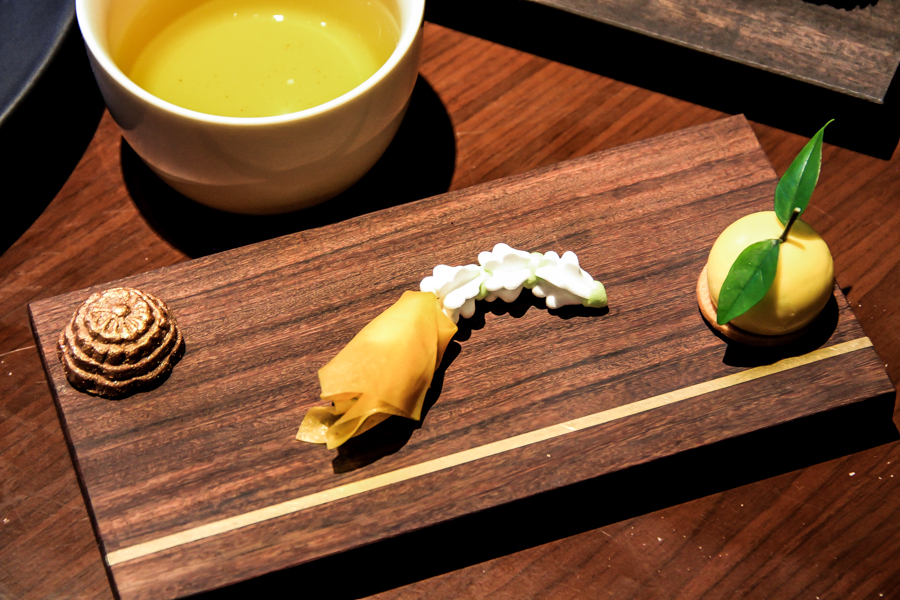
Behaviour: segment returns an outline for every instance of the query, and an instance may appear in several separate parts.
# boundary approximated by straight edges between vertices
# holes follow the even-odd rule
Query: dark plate
[[[16,194],[14,202],[4,203],[5,218],[0,222],[0,252],[4,252],[22,236],[55,196],[74,168],[92,137],[102,113],[103,104],[90,70],[82,40],[75,19],[74,0],[0,0],[0,157],[0,180],[25,192]]]
[[[21,103],[36,83],[62,45],[63,40],[69,28],[75,26],[74,5],[73,0],[0,0],[0,122],[4,121],[13,111],[17,104]]]

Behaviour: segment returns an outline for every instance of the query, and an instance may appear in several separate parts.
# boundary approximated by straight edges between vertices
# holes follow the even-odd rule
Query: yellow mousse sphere
[[[776,275],[773,284],[762,300],[743,314],[729,322],[742,330],[762,335],[782,335],[798,330],[811,322],[825,306],[832,294],[834,273],[832,256],[824,240],[810,225],[798,218],[790,231],[786,242],[781,244]],[[744,249],[756,242],[780,237],[784,228],[774,212],[768,211],[748,215],[738,220],[725,229],[713,245],[709,256],[707,274],[709,292],[713,305],[717,307],[721,287],[734,261]]]

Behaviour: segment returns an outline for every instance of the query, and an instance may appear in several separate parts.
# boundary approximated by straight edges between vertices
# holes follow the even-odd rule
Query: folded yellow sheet
[[[315,443],[326,443],[328,448],[336,448],[352,437],[365,432],[394,414],[419,421],[424,398],[445,350],[458,327],[443,312],[438,298],[432,292],[414,292],[406,291],[398,301],[364,327],[341,351],[318,372],[323,400],[332,401],[333,407],[313,407],[307,411],[296,436],[298,440]]]

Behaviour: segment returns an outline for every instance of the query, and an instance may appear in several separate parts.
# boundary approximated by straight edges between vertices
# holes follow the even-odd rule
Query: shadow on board
[[[104,109],[104,104],[90,68],[81,36],[73,20],[60,46],[32,86],[27,89],[0,123],[0,179],[3,183],[3,216],[0,220],[0,254],[10,248],[35,221],[58,193],[82,157],[97,128]]]

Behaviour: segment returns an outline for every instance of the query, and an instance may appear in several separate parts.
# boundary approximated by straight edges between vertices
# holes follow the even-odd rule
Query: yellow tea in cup
[[[393,14],[380,0],[209,0],[202,2],[155,1],[131,25],[115,53],[116,63],[131,80],[152,94],[177,106],[208,114],[235,117],[259,117],[281,115],[317,106],[349,92],[374,74],[391,57],[399,38],[399,26]]]

